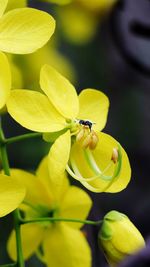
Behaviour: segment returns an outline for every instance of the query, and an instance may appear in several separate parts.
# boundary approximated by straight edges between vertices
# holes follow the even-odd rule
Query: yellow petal
[[[113,245],[119,252],[124,253],[128,255],[133,253],[145,246],[145,242],[140,232],[128,218],[124,218],[123,220],[118,222],[114,222],[112,226],[113,228],[113,232],[112,241]],[[119,240],[118,236],[119,237],[120,235],[121,239]]]
[[[52,187],[53,181],[53,177],[51,177],[49,172],[48,165],[48,157],[46,156],[47,157],[43,158],[39,165],[36,173],[38,178],[45,186],[46,190],[47,190],[49,195],[52,200],[52,202],[55,198],[55,187],[53,191],[53,185]],[[65,194],[69,187],[69,179],[68,181],[65,171],[59,178],[62,183],[61,191],[60,194],[60,198],[62,198],[64,194]],[[61,180],[62,178],[62,182]]]
[[[51,132],[58,131],[64,128],[65,126],[65,120],[59,114],[51,104],[47,97],[44,95],[38,92],[26,90],[12,90],[12,91],[9,98],[7,102],[7,105],[8,111],[13,118],[14,119],[20,124],[24,127],[31,130],[41,132]]]
[[[44,65],[41,70],[40,79],[40,84],[42,89],[55,107],[61,114],[63,116],[66,118],[70,118],[71,119],[75,118],[78,113],[79,106],[77,94],[75,89],[71,83],[63,76],[53,68],[52,67],[48,65]]]
[[[130,180],[131,174],[131,170],[129,161],[126,153],[122,147],[121,148],[122,160],[122,164],[121,169],[119,173],[115,179],[111,181],[111,180],[107,181],[101,178],[100,176],[96,179],[92,181],[82,181],[82,184],[91,191],[96,192],[110,192],[112,193],[119,192],[125,188],[128,184]],[[109,135],[102,133],[97,134],[99,138],[99,142],[95,150],[92,151],[93,159],[94,159],[96,168],[99,168],[106,175],[112,176],[114,171],[115,165],[111,160],[112,156],[113,148],[117,148],[118,147],[118,143],[114,138]],[[79,179],[83,177],[87,178],[94,177],[96,176],[92,169],[90,167],[87,161],[85,156],[84,151],[79,145],[75,144],[72,149],[71,153],[71,157],[74,161],[76,165],[77,170]]]
[[[25,188],[12,177],[7,176],[3,174],[0,174],[0,217],[2,217],[6,215],[16,209],[20,204],[23,200],[25,196]]]
[[[44,236],[44,227],[39,226],[41,225],[33,224],[27,224],[21,226],[21,234],[23,251],[23,255],[25,260],[32,256],[40,244]],[[9,255],[11,259],[15,261],[16,259],[16,244],[15,231],[12,231],[7,244],[7,250]]]
[[[0,0],[0,18],[2,16],[6,8],[8,1],[9,0]]]
[[[106,95],[103,93],[97,90],[91,89],[86,89],[82,91],[79,96],[79,102],[80,110],[78,115],[78,119],[90,120],[91,121],[95,123],[93,126],[93,129],[100,131],[104,128],[105,124],[106,124],[108,111],[109,105],[109,101]]]
[[[11,169],[11,175],[19,182],[23,184],[26,189],[26,195],[24,201],[33,205],[36,204],[36,205],[38,204],[46,206],[49,206],[51,202],[51,200],[47,192],[47,190],[46,188],[40,180],[34,175],[25,171],[18,169]]]
[[[9,61],[11,66],[12,78],[12,89],[17,88],[23,88],[23,74],[19,66],[16,65],[13,61]]]
[[[1,65],[0,72],[0,109],[3,108],[6,103],[6,101],[9,95],[11,87],[11,73],[8,61],[6,56],[1,52],[0,53],[0,67]]]
[[[88,215],[92,205],[92,202],[89,196],[86,192],[79,188],[75,186],[70,186],[69,190],[68,190],[63,199],[60,205],[60,217],[67,218],[74,218],[84,220]],[[70,222],[66,224],[68,224],[73,227],[75,228],[79,228],[84,224]]]
[[[55,4],[63,5],[68,4],[72,2],[72,0],[44,0],[44,1]]]
[[[5,14],[0,20],[0,50],[11,53],[24,54],[31,53],[35,51],[41,47],[49,40],[53,33],[55,28],[55,22],[53,18],[47,13],[35,9],[29,8],[19,8],[10,11]]]
[[[76,229],[74,229],[68,226],[64,223],[64,224],[60,223],[62,224],[57,224],[52,227],[47,234],[46,238],[44,241],[43,246],[44,254],[47,266],[50,267],[52,266],[57,267],[77,267],[75,266],[82,267],[90,267],[91,265],[91,254],[89,246],[82,232]]]
[[[18,8],[22,8],[27,6],[27,0],[18,0],[20,1],[16,0],[8,0],[8,4],[6,10],[6,12],[12,9]]]
[[[65,170],[67,163],[69,159],[71,142],[70,132],[69,130],[64,134],[62,135],[58,138],[56,140],[52,146],[49,153],[48,158],[48,164],[49,172],[51,183],[52,188],[56,198],[60,198],[62,194],[62,190],[64,193],[64,189],[62,186],[64,182],[65,176]]]

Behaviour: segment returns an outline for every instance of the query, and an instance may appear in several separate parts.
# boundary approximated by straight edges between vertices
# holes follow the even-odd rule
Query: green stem
[[[13,212],[14,220],[16,236],[17,255],[17,262],[19,267],[24,267],[24,260],[22,250],[21,238],[20,225],[19,214],[19,210],[17,209],[14,211]],[[0,144],[1,158],[4,171],[5,174],[9,176],[10,176],[9,162],[8,159],[6,147],[5,143],[3,142],[5,139],[3,131],[1,125],[1,121],[0,123]],[[5,265],[8,266],[10,265]]]
[[[17,263],[10,263],[12,264],[8,264],[0,265],[0,267],[16,267],[17,265]]]
[[[3,139],[3,142],[7,145],[15,142],[19,142],[23,140],[37,137],[42,136],[42,133],[27,133],[29,134],[25,134],[9,138],[5,139]]]
[[[44,218],[40,218],[32,219],[28,220],[20,218],[20,223],[23,224],[34,223],[45,222],[49,221],[47,222],[59,222],[57,221],[66,222],[72,222],[85,224],[92,225],[100,225],[102,222],[102,220],[97,221],[85,220],[70,218],[63,218],[59,217],[61,218],[50,217],[46,217]]]

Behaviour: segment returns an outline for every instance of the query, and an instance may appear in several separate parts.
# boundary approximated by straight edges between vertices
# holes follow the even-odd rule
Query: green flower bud
[[[145,246],[145,242],[141,234],[138,230],[129,219],[126,215],[116,211],[110,211],[110,212],[106,214],[103,220],[102,226],[99,233],[98,239],[99,245],[102,249],[107,260],[110,266],[114,267],[115,266],[120,262],[127,256],[134,253]]]

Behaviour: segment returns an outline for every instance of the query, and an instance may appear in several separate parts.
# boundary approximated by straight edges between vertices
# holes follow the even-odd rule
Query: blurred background
[[[28,2],[28,6],[47,11],[54,16],[57,22],[56,32],[49,44],[32,55],[24,56],[16,56],[8,55],[12,65],[13,83],[13,88],[39,89],[39,75],[40,67],[45,63],[51,64],[63,74],[70,79],[75,86],[78,92],[85,88],[96,88],[106,93],[110,100],[110,109],[107,124],[104,131],[118,140],[126,150],[130,160],[132,169],[132,179],[127,189],[122,192],[115,194],[95,194],[89,193],[93,199],[94,205],[89,218],[95,220],[102,218],[107,212],[113,209],[126,213],[141,232],[146,239],[150,236],[150,120],[150,11],[150,0],[108,0],[74,0],[71,4],[61,5],[52,4],[50,0],[32,0]],[[35,170],[42,157],[47,153],[49,146],[39,138],[35,138],[37,139],[25,141],[21,143],[10,145],[8,149],[11,166],[28,170]],[[98,248],[97,241],[98,228],[89,226],[84,229],[87,234],[93,253],[93,267],[107,266],[103,255]],[[9,260],[5,250],[6,234],[6,230],[9,234],[12,225],[10,225],[11,215],[0,221],[0,264],[5,263]],[[5,134],[9,137],[29,132],[16,123],[5,113],[2,118]],[[27,266],[41,266],[34,256],[29,262]],[[78,182],[77,186],[82,186]]]

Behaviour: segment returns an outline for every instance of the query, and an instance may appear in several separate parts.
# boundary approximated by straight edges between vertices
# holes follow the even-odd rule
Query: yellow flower
[[[46,95],[42,94],[38,92],[34,92],[27,90],[13,90],[7,103],[8,110],[11,116],[18,122],[23,126],[31,130],[46,133],[52,132],[56,132],[60,131],[64,129],[70,129],[72,133],[75,128],[79,126],[78,118],[79,119],[94,121],[93,130],[102,130],[106,123],[107,116],[109,103],[108,98],[101,92],[97,90],[93,89],[86,89],[82,91],[78,98],[76,91],[74,87],[69,81],[53,68],[50,66],[46,65],[42,67],[40,77],[40,82],[41,88]]]
[[[74,143],[71,149],[70,160],[69,166],[66,167],[70,175],[74,177],[75,179],[80,181],[85,187],[91,191],[96,192],[110,192],[112,193],[119,192],[125,188],[128,184],[130,180],[131,174],[130,164],[126,153],[119,143],[111,136],[104,133],[98,133],[99,141],[95,149],[91,151],[88,149],[85,150],[81,148],[81,146],[76,143]]]
[[[0,3],[0,50],[5,52],[21,54],[25,54],[30,53],[35,51],[44,45],[49,39],[53,33],[55,28],[55,22],[53,18],[48,14],[44,12],[35,9],[29,8],[18,8],[16,7],[23,7],[27,4],[25,0],[19,2],[15,0],[11,1],[5,0],[1,0]],[[1,86],[0,95],[0,110],[5,106],[11,87],[11,71],[6,56],[0,51],[0,65],[4,67],[0,71],[0,88]],[[13,72],[16,72],[20,80],[20,74],[15,66],[13,68]],[[4,14],[4,10],[8,11]],[[9,11],[10,8],[14,10]],[[17,8],[17,9],[13,9],[13,8]]]
[[[0,217],[6,216],[8,214],[17,208],[25,197],[25,187],[20,184],[13,176],[10,177],[1,173],[0,174]]]
[[[48,171],[47,158],[44,158],[39,166],[35,176],[27,172],[20,170],[12,170],[10,173],[25,185],[27,192],[23,205],[20,207],[24,212],[26,219],[35,219],[41,217],[50,217],[77,218],[82,220],[85,219],[88,214],[92,204],[90,199],[86,192],[75,186],[70,186],[65,173],[61,173],[58,177],[54,171],[57,167],[57,162],[55,162],[55,167],[50,172]],[[61,267],[74,267],[78,264],[79,267],[91,267],[91,255],[89,246],[83,234],[80,230],[82,223],[66,222],[57,222],[53,223],[47,222],[40,222],[42,223],[26,224],[21,226],[21,230],[23,246],[23,253],[25,259],[29,258],[33,253],[35,253],[40,245],[42,246],[44,262],[49,266]],[[15,245],[15,234],[13,231],[8,242],[8,249],[10,257],[15,260],[16,256]]]
[[[7,58],[4,53],[0,52],[0,66],[3,66],[0,69],[0,109],[2,109],[5,105],[8,97],[10,93],[11,85],[11,72],[8,60],[7,59]]]
[[[136,252],[145,246],[145,242],[141,234],[138,230],[129,219],[126,215],[125,215],[116,211],[111,211],[105,215],[101,229],[99,235],[99,244],[100,246],[103,250],[107,260],[110,265],[110,266],[115,267],[113,266],[118,266],[118,263],[122,261],[125,257]]]
[[[56,12],[57,12],[58,22],[59,26],[60,24],[61,31],[64,35],[71,43],[75,43],[76,45],[80,45],[84,44],[88,42],[94,37],[96,33],[99,20],[99,17],[94,13],[88,10],[82,6],[78,3],[72,3],[72,4],[62,7],[57,7]]]
[[[98,192],[116,192],[120,191],[126,187],[130,179],[131,173],[130,166],[127,155],[119,143],[110,136],[100,132],[106,124],[109,102],[108,98],[101,92],[94,89],[86,89],[81,92],[78,97],[75,89],[71,83],[53,68],[47,65],[46,65],[41,68],[40,84],[43,91],[46,95],[40,93],[27,90],[13,90],[7,103],[8,111],[13,118],[23,126],[31,130],[44,133],[44,139],[54,142],[59,136],[63,135],[63,139],[62,143],[66,145],[61,147],[62,153],[60,153],[58,149],[59,157],[58,164],[64,156],[63,169],[64,171],[68,162],[71,149],[71,154],[69,166],[67,166],[67,170],[71,176],[78,180],[91,191]],[[71,147],[71,136],[74,143]]]
[[[42,11],[37,10],[32,8],[20,8],[14,9],[9,11],[3,14],[7,7],[8,0],[1,0],[0,3],[0,50],[4,52],[23,54],[31,53],[35,51],[44,45],[49,39],[53,33],[55,28],[55,22],[53,18],[48,14]],[[10,8],[13,8],[13,4],[15,7],[15,1]]]
[[[55,6],[55,10],[57,15],[57,21],[59,25],[62,34],[63,33],[66,39],[75,44],[77,45],[81,45],[86,43],[90,41],[95,35],[102,17],[106,15],[116,2],[116,0],[73,0],[42,0],[50,3],[54,3],[59,5],[60,6]]]

